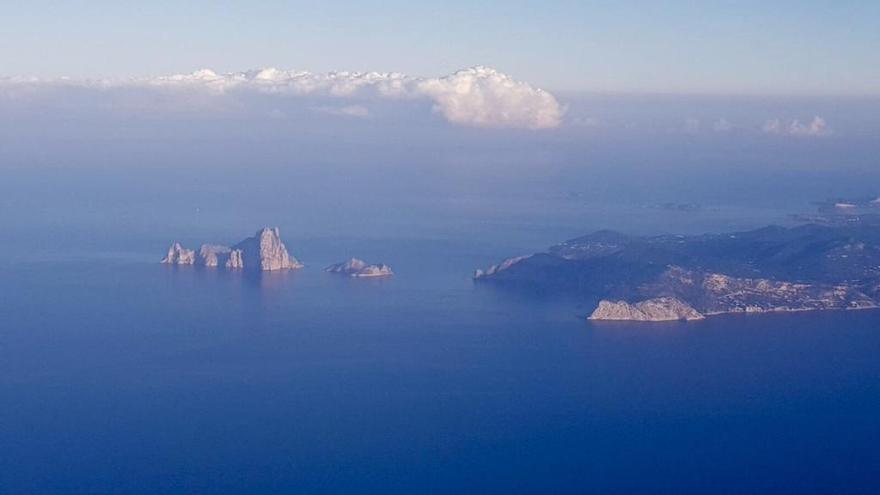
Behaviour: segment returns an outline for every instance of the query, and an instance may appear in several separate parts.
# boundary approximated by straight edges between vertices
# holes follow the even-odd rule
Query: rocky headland
[[[476,270],[474,277],[478,282],[545,293],[564,293],[599,302],[589,319],[643,321],[695,320],[707,316],[728,313],[754,313],[877,308],[880,304],[880,228],[866,225],[804,225],[795,228],[770,227],[744,232],[690,236],[667,235],[646,237],[630,236],[612,231],[601,231],[550,247],[546,252],[511,258],[484,270]]]

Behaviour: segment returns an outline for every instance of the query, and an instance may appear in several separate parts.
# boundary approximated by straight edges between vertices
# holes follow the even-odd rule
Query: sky
[[[684,185],[725,183],[731,175],[741,176],[752,187],[780,184],[758,178],[769,169],[816,173],[816,187],[825,188],[827,173],[836,173],[860,192],[865,174],[876,177],[880,127],[880,70],[873,53],[880,44],[880,3],[802,1],[752,2],[503,2],[385,3],[211,2],[50,2],[39,0],[0,5],[0,169],[111,163],[118,167],[216,167],[252,171],[262,167],[434,167],[441,175],[454,170],[456,185],[484,184],[488,191],[509,177],[530,188],[535,177],[551,176],[563,195],[573,177],[626,190],[632,173],[650,173]],[[695,174],[713,175],[696,181]]]
[[[822,95],[880,95],[880,64],[875,63],[880,42],[880,2],[844,0],[714,1],[623,2],[611,1],[552,1],[418,2],[393,0],[381,2],[184,1],[35,1],[0,3],[4,15],[0,32],[0,76],[71,77],[75,79],[141,77],[190,72],[206,67],[222,73],[264,67],[323,72],[338,70],[369,71],[397,71],[420,77],[439,77],[465,67],[486,65],[547,90],[624,93]]]
[[[179,212],[197,212],[209,205],[236,210],[243,223],[268,223],[282,198],[297,197],[296,211],[310,211],[308,226],[316,236],[343,228],[368,232],[377,221],[416,203],[439,212],[479,204],[461,218],[483,218],[502,206],[507,215],[528,214],[535,201],[565,202],[575,217],[583,201],[643,206],[668,202],[725,205],[769,204],[787,213],[814,209],[809,202],[835,197],[876,197],[880,176],[880,66],[875,61],[880,3],[799,1],[751,2],[491,2],[380,3],[213,2],[35,1],[0,4],[0,222],[14,238],[45,224],[75,232],[86,223],[97,229],[110,219],[121,227],[159,228]]]

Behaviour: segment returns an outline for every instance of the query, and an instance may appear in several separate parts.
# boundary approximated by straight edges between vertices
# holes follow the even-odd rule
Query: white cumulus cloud
[[[524,82],[515,81],[509,76],[485,67],[475,67],[456,72],[446,77],[418,81],[415,86],[417,92],[431,97],[435,102],[435,109],[444,115],[450,122],[471,125],[489,127],[517,127],[537,129],[558,127],[562,116],[562,109],[553,95],[541,89]]]
[[[42,81],[30,79],[4,79],[0,83],[7,91],[29,85],[44,87],[82,87],[97,90],[135,88],[140,89],[201,91],[208,95],[220,95],[240,91],[247,91],[293,97],[317,96],[326,98],[353,99],[375,98],[384,99],[426,99],[432,102],[434,110],[452,124],[483,127],[540,129],[553,128],[560,125],[563,109],[553,95],[526,82],[518,81],[494,69],[479,66],[461,70],[447,76],[436,78],[420,78],[392,72],[340,72],[314,73],[306,71],[289,71],[272,68],[220,74],[207,68],[190,73],[156,77],[89,81],[64,80]],[[369,113],[364,106],[343,104],[330,113],[365,118]]]

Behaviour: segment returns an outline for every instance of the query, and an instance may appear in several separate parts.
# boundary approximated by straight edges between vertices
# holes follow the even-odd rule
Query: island
[[[684,320],[690,321],[725,313],[750,313],[877,308],[880,304],[880,228],[872,225],[821,225],[810,224],[789,228],[772,226],[745,232],[688,236],[676,235],[632,236],[609,230],[600,231],[552,246],[545,252],[511,258],[474,274],[475,282],[545,293],[566,293],[597,304],[589,318],[594,320],[657,321]]]
[[[231,247],[212,244],[203,244],[198,251],[185,248],[178,242],[173,243],[160,263],[174,265],[196,265],[208,267],[223,267],[229,269],[250,269],[264,271],[272,271],[302,268],[302,264],[294,257],[290,255],[280,237],[280,229],[267,227],[257,231],[255,235],[247,238]]]
[[[391,267],[385,264],[369,264],[362,260],[355,258],[349,260],[331,265],[325,269],[326,272],[346,275],[357,278],[378,277],[385,277],[393,275]]]

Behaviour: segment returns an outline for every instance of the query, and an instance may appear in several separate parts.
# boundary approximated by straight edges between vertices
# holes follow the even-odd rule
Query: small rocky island
[[[613,302],[606,300],[600,301],[598,306],[588,319],[595,320],[649,321],[657,321],[700,320],[706,317],[686,303],[672,297],[659,297],[632,304],[622,301]]]
[[[267,227],[260,230],[253,236],[245,239],[231,247],[221,245],[203,244],[198,251],[184,248],[177,242],[173,243],[160,263],[175,265],[197,265],[209,267],[224,267],[228,269],[251,269],[265,271],[270,271],[301,268],[303,265],[298,262],[296,258],[290,255],[280,237],[280,229]]]
[[[341,274],[356,278],[371,277],[385,277],[393,275],[391,267],[385,264],[369,264],[362,260],[356,258],[352,258],[344,262],[333,264],[325,269],[326,272]]]
[[[546,252],[512,258],[484,270],[477,270],[474,277],[477,282],[544,293],[565,293],[598,303],[589,319],[598,320],[654,321],[695,320],[718,314],[878,308],[880,304],[880,227],[864,225],[810,225],[791,228],[773,226],[745,232],[691,236],[667,235],[643,237],[631,236],[612,231],[601,231],[550,247]]]

